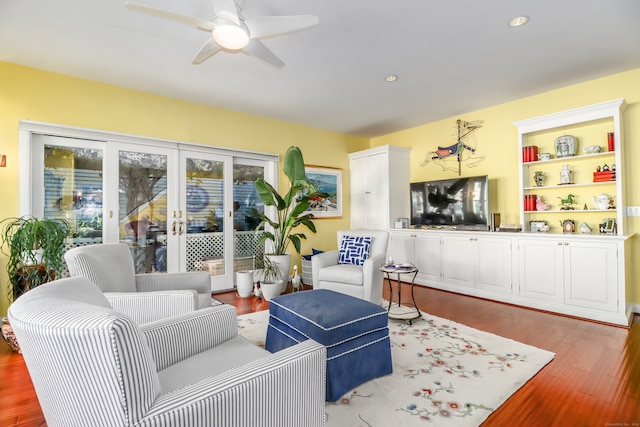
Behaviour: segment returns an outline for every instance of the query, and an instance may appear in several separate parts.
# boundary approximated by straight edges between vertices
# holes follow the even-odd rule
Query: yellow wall
[[[0,219],[18,215],[18,123],[21,119],[148,136],[218,146],[282,154],[290,144],[302,147],[306,161],[310,164],[343,168],[343,218],[339,220],[320,220],[316,222],[318,230],[303,247],[303,253],[310,252],[311,246],[323,249],[335,248],[335,231],[349,226],[349,174],[348,153],[371,147],[389,144],[411,148],[411,180],[415,181],[456,176],[451,172],[444,172],[432,163],[423,168],[418,165],[437,145],[449,145],[455,142],[455,120],[483,120],[483,127],[475,133],[478,153],[487,156],[476,168],[463,168],[463,175],[489,174],[492,196],[491,212],[501,212],[503,222],[518,222],[517,134],[512,122],[618,98],[625,98],[628,104],[625,117],[626,156],[630,159],[640,159],[640,69],[618,74],[480,110],[369,140],[191,103],[6,63],[0,62],[0,154],[7,154],[7,167],[0,171]],[[640,206],[640,171],[626,167],[627,205]],[[637,254],[640,247],[640,237],[633,239],[631,256],[634,284],[640,277],[640,265]],[[629,233],[640,233],[640,218],[628,218]],[[0,292],[0,313],[6,312],[7,302],[4,292]],[[640,305],[640,285],[636,285],[631,301]],[[0,274],[0,289],[6,289],[6,274]],[[0,272],[6,269],[6,257],[0,256]],[[281,174],[281,183],[287,179]]]
[[[300,146],[308,164],[341,168],[346,172],[343,176],[343,188],[349,188],[349,166],[348,153],[368,148],[370,140],[191,103],[7,63],[0,62],[0,154],[7,154],[7,167],[0,170],[0,219],[19,215],[18,184],[18,139],[19,119],[131,134],[224,147],[283,154],[290,145]],[[306,233],[309,240],[303,244],[302,253],[311,253],[311,247],[334,248],[336,231],[349,227],[349,191],[343,195],[343,218],[317,220],[317,235]],[[8,303],[5,291],[7,287],[6,256],[0,255],[0,313],[5,313]],[[287,181],[281,170],[280,181],[284,188]]]
[[[630,71],[544,93],[479,110],[372,139],[372,147],[389,144],[411,148],[410,181],[417,181],[455,177],[457,173],[444,171],[432,162],[423,167],[418,164],[439,145],[448,146],[455,142],[455,125],[458,118],[465,121],[482,120],[484,126],[475,132],[478,153],[487,157],[474,168],[462,167],[462,175],[469,176],[486,174],[490,177],[491,212],[500,212],[502,222],[519,223],[519,197],[517,159],[520,154],[518,150],[517,131],[513,122],[624,97],[628,105],[623,117],[624,124],[626,168],[624,177],[627,187],[626,201],[628,206],[640,206],[640,169],[632,167],[640,161],[640,68]],[[633,293],[629,298],[635,305],[640,303],[640,234],[631,240],[632,275]],[[640,233],[640,217],[629,217],[626,234]],[[606,147],[606,132],[600,144]]]

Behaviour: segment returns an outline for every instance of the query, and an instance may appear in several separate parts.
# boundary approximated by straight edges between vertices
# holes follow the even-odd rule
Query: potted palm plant
[[[259,239],[258,245],[269,241],[272,245],[272,252],[268,254],[272,261],[279,264],[282,280],[288,281],[290,265],[290,256],[287,252],[290,243],[299,255],[301,247],[301,240],[306,238],[305,234],[295,230],[299,226],[307,229],[315,234],[316,230],[313,220],[315,216],[309,212],[304,213],[309,207],[313,197],[328,197],[325,193],[318,192],[314,185],[306,179],[303,155],[299,147],[291,146],[287,151],[284,158],[284,172],[289,181],[289,190],[281,196],[275,188],[261,178],[257,179],[254,184],[265,207],[272,206],[276,208],[276,216],[271,218],[265,214],[259,215],[260,221],[255,230],[260,230],[266,224],[270,226],[271,230],[265,230]]]

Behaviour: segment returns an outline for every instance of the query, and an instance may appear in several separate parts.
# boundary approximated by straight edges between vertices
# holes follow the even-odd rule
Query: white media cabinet
[[[622,99],[611,101],[521,121],[514,123],[518,132],[518,156],[519,173],[520,219],[523,232],[516,233],[431,229],[391,229],[399,217],[409,217],[409,177],[408,150],[390,146],[380,147],[351,154],[351,228],[388,228],[391,235],[388,254],[396,263],[412,262],[419,270],[415,283],[440,289],[592,320],[628,326],[633,312],[628,300],[630,293],[630,240],[633,235],[626,233],[625,172],[623,112],[627,103]],[[524,163],[520,152],[525,145],[536,145],[543,151],[552,152],[554,139],[566,133],[578,136],[580,153],[576,156]],[[583,222],[590,223],[595,232],[591,234],[563,234],[558,224],[566,217],[575,220],[577,225]],[[604,163],[617,165],[617,179],[610,182],[594,182],[592,173],[596,166]],[[549,211],[525,210],[524,197],[531,194],[536,194],[555,204]],[[615,195],[616,209],[599,210],[593,206],[592,197],[602,192]],[[584,154],[581,149],[590,145],[605,145],[608,131],[615,134],[615,150],[593,154]],[[570,185],[557,185],[559,170],[565,164],[569,164],[574,174],[575,182]],[[618,227],[614,234],[599,234],[597,225],[604,217],[614,217]],[[556,201],[569,192],[578,196],[579,203],[574,210],[562,210]],[[548,220],[552,228],[549,233],[530,232],[530,221]],[[532,183],[533,173],[539,170],[547,176],[546,185],[539,187]]]
[[[397,262],[412,262],[420,269],[414,283],[439,289],[612,324],[628,326],[632,313],[626,298],[628,294],[629,239],[623,236],[569,235],[541,233],[473,232],[454,230],[391,229],[388,254]]]

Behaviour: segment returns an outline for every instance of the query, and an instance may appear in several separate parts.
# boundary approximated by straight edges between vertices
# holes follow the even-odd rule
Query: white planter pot
[[[277,264],[280,271],[280,277],[282,280],[282,285],[281,293],[285,291],[289,281],[291,264],[291,254],[278,255],[274,255],[270,254],[266,255],[273,263]]]
[[[244,270],[236,272],[236,286],[239,297],[244,298],[250,297],[253,291],[254,277],[253,271],[249,270]]]
[[[280,280],[275,283],[261,283],[262,296],[266,301],[270,301],[273,298],[281,294],[282,292],[281,290],[283,281]]]

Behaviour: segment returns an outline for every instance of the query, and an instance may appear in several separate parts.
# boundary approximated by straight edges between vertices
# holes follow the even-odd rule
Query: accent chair
[[[140,324],[191,311],[212,306],[210,274],[206,272],[158,273],[136,274],[133,259],[128,245],[124,243],[90,245],[74,248],[66,252],[64,257],[72,277],[80,276],[88,279],[96,285],[105,295],[112,307],[130,317]]]
[[[324,426],[326,354],[325,347],[311,339],[273,354],[239,336],[236,309],[230,305],[223,304],[142,325],[112,308],[102,292],[85,277],[76,277],[57,280],[31,290],[16,300],[8,309],[8,316],[20,346],[48,427],[102,426],[115,427],[131,426],[236,427],[254,426],[277,427]]]
[[[388,231],[378,230],[345,230],[337,232],[338,250],[316,254],[312,258],[313,289],[327,289],[360,298],[378,305],[382,303],[383,273],[378,269],[385,262],[389,235]]]

